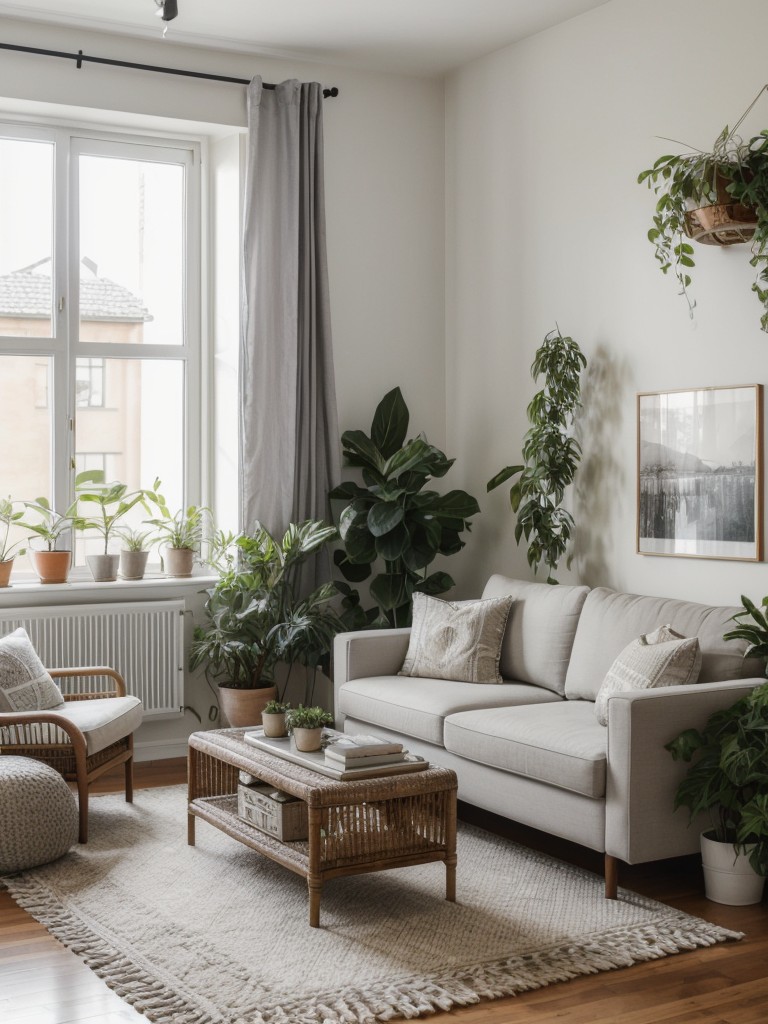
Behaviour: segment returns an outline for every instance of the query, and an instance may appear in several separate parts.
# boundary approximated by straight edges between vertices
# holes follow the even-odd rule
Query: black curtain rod
[[[250,80],[246,79],[165,67],[85,55],[82,50],[76,53],[52,50],[14,44],[0,43],[0,49],[10,50],[75,60],[79,70],[84,62],[107,65],[208,80],[244,85],[250,84]],[[322,95],[326,98],[339,96],[338,87],[324,88]],[[274,83],[263,83],[263,88],[272,89],[276,88]]]

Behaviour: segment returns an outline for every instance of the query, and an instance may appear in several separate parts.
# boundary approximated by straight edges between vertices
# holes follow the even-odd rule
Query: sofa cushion
[[[624,691],[690,684],[697,682],[701,665],[701,653],[698,638],[686,638],[667,624],[651,633],[643,635],[629,644],[618,656],[611,666],[599,689],[595,704],[595,712],[598,722],[605,727],[608,723],[608,700],[615,693]]]
[[[723,634],[734,626],[730,619],[740,608],[727,606],[712,606],[665,598],[641,596],[617,592],[604,588],[595,588],[587,596],[580,616],[566,677],[565,694],[569,699],[595,700],[601,684],[614,660],[628,644],[639,636],[653,631],[665,623],[673,623],[676,630],[688,637],[698,637],[702,655],[702,663],[698,681],[703,683],[763,675],[763,669],[760,660],[742,657],[747,645],[742,641],[723,641]]]
[[[64,702],[62,693],[40,660],[25,630],[21,627],[0,640],[0,712],[23,712],[41,710],[58,709]]]
[[[554,586],[544,583],[533,583],[495,575],[489,579],[482,595],[484,599],[512,596],[514,600],[509,616],[501,650],[500,671],[503,678],[530,683],[549,689],[561,695],[565,692],[566,673],[579,617],[589,590],[586,586]]]
[[[385,676],[350,680],[342,685],[338,693],[339,705],[337,712],[363,722],[442,746],[443,742],[443,724],[447,715],[460,711],[482,708],[495,708],[535,702],[559,702],[563,699],[543,688],[521,683],[481,684],[421,678],[416,681],[407,677]]]
[[[567,701],[553,704],[464,712],[451,715],[445,722],[445,748],[457,755],[516,774],[521,775],[596,799],[604,798],[606,782],[607,731],[596,721],[593,703],[584,701]]]
[[[500,649],[512,601],[512,597],[454,603],[416,592],[413,596],[413,618],[408,651],[399,675],[462,681],[466,682],[500,684],[502,680],[499,671]]]

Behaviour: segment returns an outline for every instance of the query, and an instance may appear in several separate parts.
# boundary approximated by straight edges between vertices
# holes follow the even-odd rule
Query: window
[[[121,480],[133,491],[160,478],[170,507],[198,500],[200,483],[199,392],[200,339],[199,280],[199,156],[196,143],[0,124],[0,439],[0,491],[22,501],[44,495],[61,511],[71,503],[76,469],[103,468],[109,480]],[[81,563],[85,545],[78,543],[77,561]]]

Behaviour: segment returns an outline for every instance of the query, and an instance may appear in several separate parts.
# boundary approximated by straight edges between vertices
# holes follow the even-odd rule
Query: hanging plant
[[[520,476],[510,489],[510,504],[517,516],[515,539],[518,544],[523,536],[529,544],[527,555],[529,566],[537,573],[542,562],[548,568],[548,584],[558,583],[553,574],[567,549],[574,526],[572,514],[561,505],[566,487],[573,481],[581,456],[581,447],[571,432],[575,413],[580,406],[580,373],[586,366],[586,360],[577,343],[571,337],[563,337],[558,329],[547,334],[535,357],[530,371],[535,381],[544,373],[545,387],[535,395],[526,409],[531,428],[524,435],[522,452],[524,464],[505,467],[487,483],[489,492],[515,476]]]
[[[649,237],[662,272],[675,278],[692,317],[695,302],[689,293],[691,271],[695,265],[693,240],[706,244],[729,245],[751,241],[752,254],[750,262],[757,272],[752,287],[764,309],[760,327],[768,332],[768,129],[744,143],[735,133],[766,86],[731,130],[726,126],[717,138],[710,152],[695,150],[676,155],[662,155],[652,166],[639,174],[638,183],[644,183],[658,196]]]

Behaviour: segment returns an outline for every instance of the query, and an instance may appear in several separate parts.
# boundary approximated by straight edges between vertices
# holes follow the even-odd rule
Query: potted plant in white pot
[[[45,497],[39,497],[34,501],[24,502],[25,507],[39,518],[38,522],[26,521],[24,526],[34,534],[30,539],[41,538],[45,546],[43,549],[30,548],[28,552],[33,568],[42,583],[66,583],[71,565],[72,555],[71,548],[59,549],[58,545],[64,535],[73,528],[77,517],[77,502],[73,503],[64,514],[56,512]]]
[[[321,750],[323,727],[333,725],[333,716],[320,706],[305,707],[300,704],[298,707],[289,711],[286,716],[288,731],[297,750],[304,752]]]
[[[195,558],[200,550],[206,526],[211,517],[210,510],[203,506],[192,505],[178,510],[174,515],[170,513],[164,499],[156,489],[152,492],[146,492],[148,499],[153,502],[160,512],[160,517],[148,521],[156,530],[163,544],[162,563],[165,575],[172,578],[186,578],[192,575]]]
[[[270,737],[283,737],[287,735],[287,714],[291,709],[291,703],[274,699],[267,702],[262,711],[262,723],[264,731],[264,735]]]
[[[687,729],[666,746],[674,758],[691,764],[676,793],[675,807],[688,807],[692,820],[702,813],[711,815],[712,829],[702,834],[702,855],[706,896],[713,901],[733,905],[745,905],[760,902],[768,867],[768,687],[768,683],[757,687],[729,708],[717,712],[710,717],[702,730]],[[765,658],[768,654],[768,623],[765,616],[749,599],[741,597],[746,610],[734,618],[750,620],[725,635],[725,639],[746,638],[750,644],[744,656]]]
[[[14,502],[9,496],[7,499],[0,499],[0,588],[8,587],[15,556],[22,555],[26,552],[25,544],[26,538],[14,540],[11,535],[11,529],[24,529],[28,526],[24,521],[24,509],[17,506],[22,503]]]
[[[110,540],[119,533],[118,525],[125,515],[141,502],[144,503],[144,490],[128,493],[127,485],[119,482],[106,483],[104,471],[94,470],[80,473],[76,480],[79,513],[75,521],[75,527],[81,531],[92,531],[100,534],[103,540],[104,549],[102,553],[86,555],[86,559],[94,580],[100,582],[114,582],[117,578],[119,554],[109,551]],[[91,514],[82,514],[82,504],[87,507]]]
[[[259,725],[266,702],[278,699],[274,673],[279,663],[316,663],[342,625],[331,603],[338,591],[333,583],[325,583],[304,598],[297,593],[296,580],[299,567],[307,558],[336,536],[336,530],[317,520],[290,526],[279,543],[258,522],[253,534],[238,536],[229,555],[221,558],[218,581],[207,592],[204,623],[195,629],[190,655],[190,668],[204,667],[207,677],[218,684],[221,707],[231,726]]]
[[[124,528],[118,531],[122,544],[119,556],[119,576],[126,580],[143,580],[147,562],[155,537],[152,531],[128,528]]]

